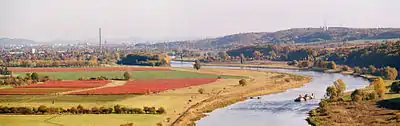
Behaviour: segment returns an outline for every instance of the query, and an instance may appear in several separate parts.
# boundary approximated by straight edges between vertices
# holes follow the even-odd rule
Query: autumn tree
[[[390,80],[395,80],[396,79],[398,75],[398,70],[397,72],[396,68],[394,68],[387,66],[384,70],[383,75],[385,79]]]
[[[377,79],[372,82],[372,84],[374,87],[375,92],[377,93],[380,98],[383,98],[385,94],[386,90],[385,84],[384,80],[380,77],[377,78]]]
[[[337,67],[335,62],[333,61],[331,61],[331,62],[327,64],[327,68],[330,69],[336,69],[336,67]]]
[[[126,71],[126,73],[125,71],[123,75],[125,80],[129,80],[133,77],[132,76],[131,72]]]
[[[360,74],[361,72],[361,68],[357,66],[355,67],[354,68],[354,73],[356,73]]]
[[[373,74],[377,71],[376,70],[375,66],[371,65],[368,67],[368,72],[369,74]]]
[[[201,64],[199,60],[196,60],[194,64],[193,63],[193,68],[197,70],[199,70],[201,68]]]
[[[253,56],[258,60],[260,60],[262,58],[263,54],[259,51],[257,51],[257,50],[253,52]]]

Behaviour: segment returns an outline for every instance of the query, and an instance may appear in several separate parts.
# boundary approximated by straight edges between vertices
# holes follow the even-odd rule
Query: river
[[[353,90],[357,88],[361,88],[366,87],[369,83],[368,81],[362,78],[349,75],[345,75],[337,73],[326,73],[311,71],[307,71],[283,69],[257,68],[250,68],[253,69],[291,73],[301,75],[310,76],[313,78],[310,82],[301,87],[287,90],[287,91],[278,93],[261,96],[261,99],[250,99],[230,105],[226,107],[214,110],[205,117],[195,123],[199,126],[275,126],[305,126],[310,125],[304,120],[308,117],[307,112],[317,107],[320,99],[324,97],[327,86],[332,85],[335,80],[342,79],[345,83],[347,87],[347,91]],[[303,95],[307,93],[309,94],[314,93],[317,99],[299,103],[292,100],[299,95]],[[172,62],[172,67],[192,67],[192,63],[184,62]],[[224,68],[241,69],[238,67],[230,67],[208,66],[206,67],[219,68]]]

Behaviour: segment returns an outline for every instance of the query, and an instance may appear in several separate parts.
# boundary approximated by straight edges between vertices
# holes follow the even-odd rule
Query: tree
[[[198,92],[201,94],[202,94],[206,91],[202,88],[201,88],[197,90],[199,91]]]
[[[331,99],[336,99],[337,97],[337,90],[335,86],[328,86],[326,90],[326,96],[327,96]]]
[[[263,55],[261,52],[256,50],[256,51],[253,52],[253,56],[257,59],[260,60]]]
[[[247,84],[247,81],[245,79],[241,79],[240,81],[239,79],[239,85],[244,86],[248,85]]]
[[[156,113],[161,114],[167,113],[166,112],[166,110],[162,107],[158,108],[156,111]]]
[[[385,84],[382,78],[380,77],[377,78],[377,79],[372,82],[372,84],[374,87],[375,92],[377,93],[380,98],[383,98],[385,94],[386,90]]]
[[[376,70],[375,66],[371,65],[369,65],[368,69],[368,73],[373,74],[377,71]]]
[[[336,67],[337,67],[335,62],[334,61],[330,61],[332,62],[328,63],[327,67],[329,68],[327,69],[336,69]]]
[[[387,66],[384,70],[384,71],[383,75],[385,79],[390,80],[395,80],[396,79],[398,75],[398,70],[397,72],[396,68],[394,68]]]
[[[230,56],[229,56],[227,52],[223,51],[222,51],[218,53],[218,55],[221,59],[225,60],[229,59]]]
[[[241,64],[245,64],[245,61],[246,59],[243,53],[242,54],[241,52],[240,57]]]
[[[42,113],[43,114],[47,112],[48,112],[48,108],[46,106],[42,105],[41,104],[38,108],[38,111]]]
[[[363,100],[364,95],[365,95],[363,91],[359,89],[354,90],[351,94],[351,97],[352,101],[359,102]]]
[[[31,79],[37,81],[39,81],[39,77],[38,73],[34,72],[31,74]]]
[[[357,66],[355,67],[354,68],[354,73],[356,73],[360,74],[361,72],[361,68]]]
[[[352,69],[349,67],[350,66],[344,65],[342,69],[344,71],[350,71]]]
[[[400,81],[396,81],[398,82],[394,82],[391,84],[390,91],[391,92],[396,93],[400,93]]]
[[[342,97],[344,94],[345,89],[346,91],[346,86],[342,79],[338,79],[338,80],[334,82],[334,86],[336,87],[337,91],[337,95],[338,97]]]
[[[201,67],[200,61],[198,60],[196,60],[193,66],[196,70],[199,70]]]
[[[123,75],[125,80],[130,80],[132,78],[132,74],[130,72],[126,71],[126,73],[125,71]]]

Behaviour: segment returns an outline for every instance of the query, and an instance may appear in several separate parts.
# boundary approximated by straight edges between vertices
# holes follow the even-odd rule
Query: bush
[[[245,79],[241,79],[240,81],[239,79],[239,85],[244,86],[248,85],[247,84],[247,81]]]
[[[202,88],[201,88],[197,90],[199,91],[198,92],[201,94],[202,94],[206,91]]]
[[[390,92],[395,93],[400,93],[400,81],[396,81],[398,82],[394,82],[391,84],[390,91]]]
[[[328,103],[327,101],[323,99],[324,100],[321,100],[320,104],[319,102],[320,113],[325,113],[327,111],[327,107]]]

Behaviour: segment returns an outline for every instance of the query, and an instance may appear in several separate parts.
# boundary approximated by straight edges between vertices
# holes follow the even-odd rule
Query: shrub
[[[385,94],[386,90],[385,84],[382,78],[380,77],[377,78],[377,79],[372,82],[372,84],[374,87],[375,92],[378,94],[379,98],[383,98]]]
[[[394,82],[391,84],[390,91],[390,92],[395,93],[400,93],[400,81],[396,81],[398,82]]]
[[[35,72],[34,71],[31,75],[31,79],[37,81],[39,81],[39,74]]]
[[[323,99],[323,101],[322,99],[320,103],[319,104],[320,109],[320,113],[325,113],[327,111],[326,107],[327,109],[328,102],[327,101]]]
[[[202,94],[206,91],[202,88],[201,88],[197,90],[199,91],[198,92],[201,94]]]
[[[240,81],[239,79],[239,85],[244,86],[248,85],[247,84],[247,81],[245,79],[241,79]]]

